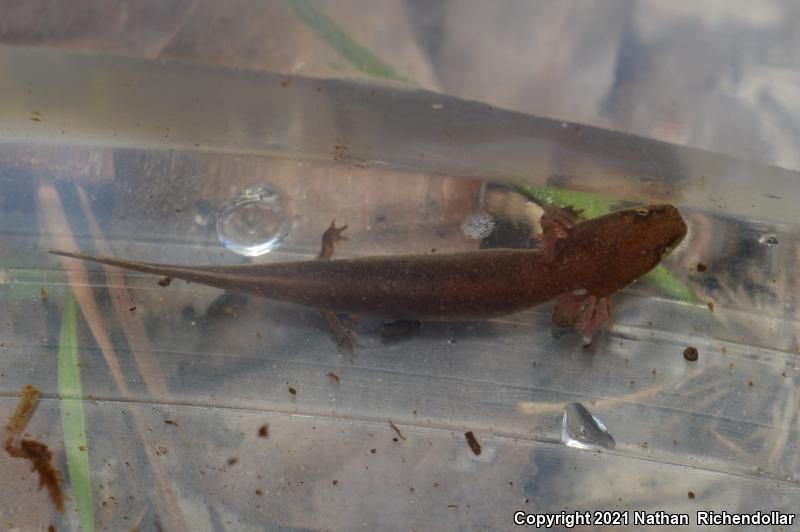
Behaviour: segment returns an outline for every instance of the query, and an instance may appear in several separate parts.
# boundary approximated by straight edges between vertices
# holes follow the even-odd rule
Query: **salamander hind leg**
[[[601,328],[610,328],[612,324],[609,299],[605,297],[597,297],[583,290],[563,295],[556,301],[552,319],[554,324],[559,327],[570,327],[582,334],[585,348],[591,346],[594,335]]]
[[[317,260],[328,260],[332,257],[336,243],[342,241],[348,240],[348,238],[341,235],[349,226],[335,227],[335,219],[322,236],[320,253],[317,256]]]
[[[324,320],[329,331],[336,343],[338,350],[346,354],[350,354],[358,344],[355,334],[345,326],[335,312],[330,310],[322,309],[320,313]],[[328,260],[332,257],[336,243],[348,239],[341,234],[347,229],[347,225],[340,227],[336,227],[334,220],[324,233],[321,240],[321,248],[316,260]]]
[[[320,310],[319,312],[325,321],[326,325],[336,344],[339,351],[344,354],[351,354],[358,344],[355,334],[343,324],[335,312],[328,310]]]

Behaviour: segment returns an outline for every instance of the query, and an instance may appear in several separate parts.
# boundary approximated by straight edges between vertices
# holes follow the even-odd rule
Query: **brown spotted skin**
[[[382,256],[324,261],[306,261],[251,265],[201,267],[161,265],[56,251],[56,254],[189,281],[247,294],[329,310],[394,319],[437,320],[479,319],[513,313],[538,305],[566,292],[583,289],[598,297],[606,297],[628,285],[655,267],[686,235],[686,226],[677,209],[669,205],[655,205],[620,211],[579,224],[564,238],[558,241],[553,252],[543,253],[536,250],[502,249],[435,255]]]
[[[650,271],[684,239],[688,228],[678,210],[672,205],[653,205],[619,211],[578,225],[564,242],[557,255],[556,262],[560,271],[559,278],[565,282],[566,291],[584,288],[592,295],[599,297],[607,297],[627,286]]]

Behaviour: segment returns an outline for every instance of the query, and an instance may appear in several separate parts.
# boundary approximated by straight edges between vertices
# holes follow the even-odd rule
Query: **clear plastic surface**
[[[28,463],[0,450],[0,529],[130,530],[509,530],[516,511],[554,514],[605,510],[686,513],[695,526],[698,511],[796,513],[800,486],[798,283],[799,101],[796,95],[798,6],[791,2],[423,2],[208,1],[125,4],[79,1],[84,17],[67,17],[56,4],[11,9],[0,28],[0,422],[13,413],[22,384],[31,383],[43,394],[25,433],[49,446],[69,499],[64,514],[56,513]],[[550,303],[513,316],[478,322],[426,323],[413,335],[383,342],[376,322],[364,316],[355,326],[360,346],[351,355],[338,352],[317,310],[47,255],[54,248],[157,262],[199,265],[313,259],[330,221],[349,226],[335,256],[475,251],[493,230],[497,195],[519,204],[522,185],[595,207],[667,202],[679,206],[690,228],[686,241],[665,260],[662,278],[637,283],[611,298],[615,326],[586,349],[578,335],[553,330]],[[269,205],[233,219],[229,210],[264,189]],[[259,226],[259,211],[274,218]]]

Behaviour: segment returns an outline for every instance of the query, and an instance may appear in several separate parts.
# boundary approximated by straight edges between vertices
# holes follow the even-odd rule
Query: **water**
[[[286,215],[282,200],[276,191],[268,184],[246,187],[223,206],[217,218],[216,228],[218,237],[221,243],[230,250],[245,256],[260,256],[279,247],[288,234],[291,226],[291,220]]]
[[[578,402],[570,402],[565,407],[562,422],[561,437],[563,442],[568,446],[583,449],[614,449],[616,444],[614,439],[600,419],[591,414],[587,408]]]

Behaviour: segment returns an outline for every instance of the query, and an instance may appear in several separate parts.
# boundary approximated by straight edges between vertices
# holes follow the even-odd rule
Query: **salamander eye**
[[[651,215],[651,210],[645,207],[642,207],[634,209],[634,212],[640,216],[645,217],[649,217],[650,213]]]

